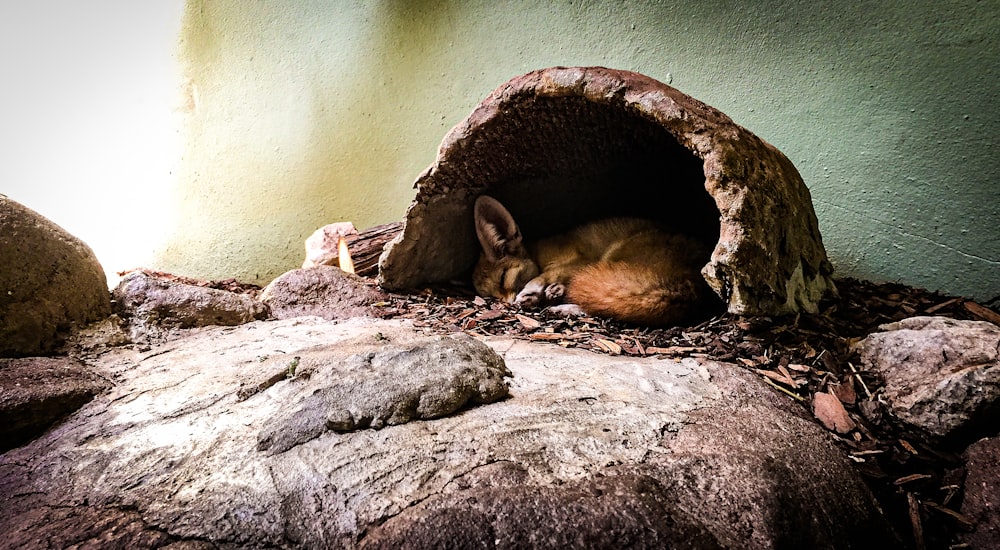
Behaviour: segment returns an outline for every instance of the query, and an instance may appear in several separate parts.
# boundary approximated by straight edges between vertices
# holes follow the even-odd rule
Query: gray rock
[[[967,448],[963,456],[966,461],[966,475],[961,513],[976,523],[975,531],[962,535],[962,540],[973,548],[992,548],[1000,538],[1000,437],[991,437],[975,442]]]
[[[112,292],[115,303],[116,312],[128,321],[130,334],[133,339],[140,339],[160,334],[163,330],[173,328],[189,328],[215,325],[234,326],[266,317],[268,311],[264,305],[247,295],[159,278],[141,271],[135,271],[125,276]]]
[[[0,357],[23,357],[49,354],[60,344],[63,336],[71,329],[105,317],[111,313],[110,298],[105,274],[91,249],[87,245],[44,217],[0,194]]]
[[[612,466],[595,475],[555,486],[539,486],[526,482],[527,475],[511,476],[437,496],[411,507],[370,532],[361,545],[366,548],[514,548],[846,548],[899,547],[898,537],[886,526],[865,487],[840,452],[815,435],[813,423],[790,415],[776,415],[772,408],[749,404],[738,407],[709,408],[693,411],[684,428],[668,434],[662,450],[640,464]],[[826,485],[840,479],[840,491]]]
[[[653,219],[715,247],[701,273],[733,314],[768,315],[817,310],[820,299],[835,291],[810,195],[795,167],[782,153],[717,110],[669,86],[637,73],[596,67],[548,68],[519,76],[500,86],[444,137],[434,163],[416,179],[417,195],[407,211],[403,232],[387,248],[380,259],[380,283],[390,291],[463,277],[477,260],[479,249],[473,228],[473,202],[483,193],[499,199],[515,216],[526,239],[551,234],[599,217],[628,215]]]
[[[74,412],[100,392],[108,388],[110,384],[92,373],[79,361],[68,358],[36,358],[0,359],[0,452],[7,451],[39,435],[55,423]]]
[[[402,424],[413,420],[438,418],[452,413],[466,406],[494,402],[509,395],[505,377],[511,376],[502,359],[486,345],[463,334],[453,336],[395,339],[390,342],[384,335],[301,350],[290,361],[286,358],[278,359],[277,374],[291,377],[280,398],[286,403],[287,410],[265,422],[258,438],[258,450],[279,453],[318,437],[328,430],[343,432]]]
[[[710,362],[623,358],[505,339],[487,339],[513,374],[508,399],[463,409],[439,418],[344,432],[328,429],[280,452],[257,450],[261,432],[298,429],[287,420],[315,389],[331,386],[360,343],[368,349],[408,348],[420,335],[406,323],[359,318],[337,323],[305,317],[227,327],[203,328],[145,351],[117,347],[94,363],[119,381],[65,422],[28,445],[0,456],[0,528],[15,546],[60,546],[73,511],[129,527],[105,544],[122,546],[157,531],[174,543],[210,543],[223,548],[380,546],[409,536],[413,546],[428,541],[454,546],[477,543],[507,547],[541,545],[547,541],[609,545],[616,534],[640,547],[745,546],[791,547],[806,540],[816,547],[851,547],[860,539],[882,543],[892,536],[872,497],[829,438],[799,408],[738,367]],[[397,376],[443,385],[444,394],[466,375],[446,374],[453,362],[445,359]],[[459,356],[461,347],[442,340],[441,357]],[[358,389],[359,403],[377,403],[367,389]],[[358,376],[379,362],[353,364]],[[342,360],[326,359],[342,347]],[[495,367],[479,383],[501,374]],[[295,378],[286,376],[296,356]]]
[[[920,433],[935,439],[977,439],[976,433],[983,429],[994,429],[1000,419],[1000,327],[982,321],[963,321],[940,317],[914,317],[881,326],[880,332],[870,335],[857,345],[861,360],[865,367],[880,374],[885,380],[883,396],[892,414]]]
[[[268,306],[274,318],[281,319],[313,315],[327,319],[344,319],[360,316],[376,316],[378,311],[372,305],[387,300],[388,296],[359,277],[345,272],[336,267],[322,265],[309,268],[292,270],[280,276],[266,286],[259,299]]]

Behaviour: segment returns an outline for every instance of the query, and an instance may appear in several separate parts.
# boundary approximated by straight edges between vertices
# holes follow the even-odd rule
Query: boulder
[[[888,404],[890,412],[913,430],[934,440],[974,440],[994,430],[1000,419],[1000,327],[988,322],[955,320],[950,318],[922,316],[909,318],[882,326],[858,344],[857,351],[865,368],[878,373],[885,381],[882,397]]]
[[[41,215],[0,194],[0,357],[24,357],[50,354],[61,342],[62,338],[71,328],[93,322],[109,315],[111,308],[106,276],[93,251],[84,243]]]
[[[415,338],[411,335],[394,338],[366,336],[354,341],[345,341],[300,350],[292,359],[278,358],[276,371],[277,377],[291,379],[275,397],[285,402],[285,410],[263,422],[256,449],[275,454],[317,438],[329,430],[345,432],[370,428],[377,429],[421,419],[426,420],[451,414],[463,407],[498,401],[508,395],[507,377],[511,375],[499,356],[486,345],[463,334],[458,335]]]
[[[267,308],[252,297],[248,295],[179,282],[171,279],[158,277],[142,271],[133,271],[124,277],[112,292],[117,313],[128,322],[131,338],[140,339],[158,334],[164,330],[174,328],[188,328],[214,325],[232,326],[267,317]]]
[[[377,310],[373,306],[388,299],[388,295],[376,288],[367,280],[352,274],[346,273],[337,267],[321,265],[310,268],[292,270],[280,276],[267,285],[261,294],[260,300],[267,305],[273,317],[279,319],[313,315],[327,319],[344,319],[359,316],[377,316]]]
[[[613,357],[551,345],[497,338],[484,341],[496,354],[464,336],[427,338],[406,322],[361,318],[335,322],[305,317],[194,330],[178,340],[145,348],[114,348],[94,362],[117,377],[117,385],[94,399],[64,423],[28,445],[0,456],[0,528],[14,547],[67,546],[67,530],[98,521],[110,527],[105,533],[83,530],[77,539],[114,547],[179,544],[237,548],[302,547],[324,548],[383,547],[524,547],[557,544],[614,547],[834,547],[899,546],[877,505],[845,456],[802,409],[736,366],[704,360]],[[294,411],[299,411],[314,431],[285,445],[263,445],[281,432],[300,433]],[[434,411],[397,424],[388,410],[418,412],[428,405]],[[513,376],[507,383],[496,353]]]
[[[0,453],[20,445],[41,434],[55,423],[68,416],[110,385],[107,381],[95,375],[77,360],[64,357],[36,357],[32,358],[0,359]]]
[[[480,253],[473,226],[473,202],[482,193],[495,197],[510,210],[527,240],[559,232],[593,219],[615,216],[647,217],[715,247],[701,271],[708,283],[735,314],[764,315],[817,311],[819,301],[835,291],[810,195],[795,167],[779,150],[735,123],[723,113],[667,85],[638,73],[595,67],[555,68],[520,75],[496,89],[444,137],[435,160],[416,180],[417,193],[406,214],[403,231],[387,248],[380,259],[379,283],[390,291],[466,277]]]

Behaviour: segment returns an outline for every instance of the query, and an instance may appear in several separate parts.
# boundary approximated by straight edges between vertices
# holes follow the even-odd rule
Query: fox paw
[[[569,303],[550,307],[546,311],[562,316],[568,317],[581,316],[586,315],[586,312],[576,304],[567,304]]]
[[[515,305],[525,308],[533,308],[540,307],[547,292],[540,282],[530,281],[518,294],[514,302]]]
[[[545,297],[547,301],[553,302],[560,301],[563,297],[565,293],[565,286],[560,283],[555,283],[548,285],[545,289]]]

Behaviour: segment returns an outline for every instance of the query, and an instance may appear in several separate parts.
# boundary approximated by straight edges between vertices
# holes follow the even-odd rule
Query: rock
[[[380,261],[379,284],[392,291],[465,277],[480,253],[473,227],[473,202],[481,193],[496,197],[511,211],[527,239],[559,232],[596,218],[625,215],[650,218],[715,247],[701,274],[734,314],[765,315],[817,311],[819,301],[835,291],[810,195],[795,167],[782,153],[715,109],[664,84],[637,73],[594,67],[549,68],[519,76],[499,87],[443,138],[436,160],[416,179],[417,195],[407,211],[402,234],[389,244]]]
[[[201,327],[213,325],[228,326],[238,325],[266,317],[267,308],[251,296],[159,278],[141,271],[135,271],[125,276],[112,292],[117,313],[129,322],[130,335],[134,340],[160,334],[164,329]]]
[[[66,417],[109,387],[107,382],[89,371],[82,363],[70,358],[57,358],[35,357],[34,358],[0,359],[0,453],[20,445],[41,434],[55,423]]]
[[[882,398],[889,404],[889,412],[918,432],[940,440],[972,440],[986,434],[980,430],[994,429],[1000,419],[1000,327],[983,321],[963,321],[940,317],[914,317],[881,326],[880,332],[870,335],[857,345],[863,366],[881,375],[886,380]]]
[[[507,476],[432,498],[411,507],[372,531],[363,541],[364,548],[474,548],[479,539],[488,539],[500,548],[824,548],[899,547],[899,540],[883,521],[864,485],[838,451],[816,436],[815,425],[790,415],[775,417],[773,409],[745,404],[739,407],[706,408],[692,411],[684,429],[668,434],[662,450],[638,465],[610,466],[597,474],[554,486],[537,486],[515,476]],[[822,494],[821,502],[809,502],[810,496]],[[825,486],[832,481],[840,490]]]
[[[44,355],[51,353],[70,329],[98,320],[110,314],[111,308],[106,276],[93,251],[84,243],[44,217],[0,194],[0,357],[18,357]]]
[[[338,244],[340,239],[358,235],[357,228],[350,222],[340,222],[327,225],[318,229],[308,237],[305,243],[306,255],[302,268],[309,268],[322,265],[336,265],[339,254]]]
[[[967,448],[963,456],[966,461],[966,475],[961,513],[976,523],[974,532],[962,535],[962,540],[973,548],[992,548],[1000,538],[1000,480],[1000,437],[991,437],[975,442]]]
[[[386,546],[407,537],[411,548],[429,542],[538,546],[547,541],[617,546],[616,535],[638,547],[859,547],[864,542],[895,548],[886,520],[845,456],[800,409],[740,368],[710,361],[631,359],[500,338],[487,339],[513,374],[507,399],[461,409],[437,418],[349,431],[326,430],[280,452],[257,450],[261,433],[297,429],[286,420],[315,390],[334,384],[352,356],[370,354],[373,381],[381,368],[373,358],[397,346],[402,354],[423,336],[405,322],[361,318],[335,322],[306,317],[190,331],[180,339],[141,350],[117,347],[93,363],[118,382],[54,430],[26,446],[0,455],[0,528],[12,546],[62,546],[75,514],[129,527],[106,535],[104,545],[126,547],[146,533],[158,533],[174,544],[207,544],[238,548]],[[459,380],[496,381],[502,369],[476,367],[481,374],[456,373],[490,360],[452,361],[466,343],[439,339],[441,359],[397,375],[461,396],[470,384]],[[366,404],[375,393],[360,385],[343,396]],[[286,378],[296,356],[295,378]],[[362,360],[354,374],[370,370]]]
[[[331,320],[363,316],[374,316],[378,313],[372,306],[389,298],[386,294],[366,283],[364,279],[341,271],[338,267],[326,266],[318,266],[313,268],[292,270],[280,276],[266,286],[259,299],[269,307],[271,314],[274,318],[281,319],[312,315]]]
[[[287,358],[278,358],[277,375],[287,373],[291,379],[277,398],[284,401],[286,410],[264,421],[256,449],[279,454],[318,437],[328,430],[343,432],[401,424],[420,419],[426,420],[448,415],[466,406],[494,402],[508,396],[506,377],[511,376],[500,357],[486,345],[463,334],[453,336],[395,339],[390,342],[383,336],[314,347],[297,352],[290,363]]]
[[[361,547],[366,549],[477,548],[674,548],[707,549],[724,547],[698,519],[680,507],[668,488],[655,477],[641,473],[623,473],[571,481],[559,486],[542,487],[522,484],[471,489],[428,501],[412,508],[373,530],[363,541]]]

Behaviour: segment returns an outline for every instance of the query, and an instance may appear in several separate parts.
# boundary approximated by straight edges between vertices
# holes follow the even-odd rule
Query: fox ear
[[[522,241],[521,234],[517,225],[512,216],[500,202],[490,197],[484,195],[477,199],[474,208],[475,225],[478,238],[486,256],[490,261],[495,262],[501,258],[513,254],[520,249]]]

